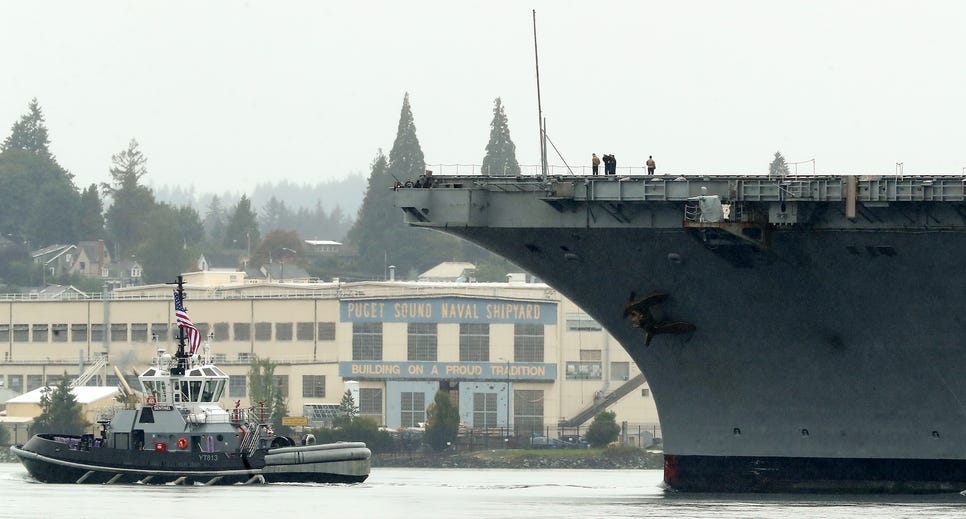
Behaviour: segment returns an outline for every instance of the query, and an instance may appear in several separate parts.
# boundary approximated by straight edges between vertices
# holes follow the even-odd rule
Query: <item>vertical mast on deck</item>
[[[537,47],[536,20],[535,15],[535,9],[532,11],[533,15],[534,49],[535,53],[536,81],[538,105],[538,119],[540,143],[541,175],[546,178],[548,174],[546,147],[545,122],[542,113],[541,97],[539,75],[539,65]]]
[[[177,363],[177,367],[171,368],[170,373],[173,375],[184,375],[186,369],[188,364],[187,360],[189,356],[185,352],[185,341],[186,337],[184,329],[178,325],[178,347],[176,355]],[[183,282],[183,278],[180,274],[177,278],[176,288],[175,290],[176,294],[181,300],[183,305],[184,297]]]

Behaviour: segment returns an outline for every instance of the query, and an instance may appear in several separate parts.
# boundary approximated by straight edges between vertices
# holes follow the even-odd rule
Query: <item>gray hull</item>
[[[661,419],[669,485],[685,490],[940,491],[966,488],[966,325],[962,314],[966,300],[966,275],[961,266],[966,239],[962,191],[943,193],[940,200],[863,201],[863,183],[858,184],[857,214],[850,214],[842,191],[807,190],[807,199],[782,193],[749,195],[733,181],[666,183],[659,195],[648,192],[654,184],[638,181],[567,185],[513,190],[463,181],[454,188],[400,191],[395,198],[410,222],[463,237],[505,257],[548,282],[603,324],[632,356],[648,379]],[[755,232],[741,233],[725,224],[686,224],[687,198],[709,192],[760,216],[743,221]],[[657,324],[683,323],[688,326],[641,329],[624,316],[626,303],[655,293],[667,296],[649,309]],[[903,185],[896,184],[892,196],[901,198]]]

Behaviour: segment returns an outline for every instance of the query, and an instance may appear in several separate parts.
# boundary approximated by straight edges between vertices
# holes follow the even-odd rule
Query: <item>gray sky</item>
[[[539,163],[531,8],[537,11],[543,108],[550,138],[571,166],[586,166],[592,152],[615,154],[619,166],[641,166],[649,154],[656,158],[659,173],[763,173],[776,150],[792,162],[815,159],[816,173],[894,173],[899,161],[907,174],[960,174],[966,166],[966,71],[962,56],[966,46],[966,1],[551,1],[425,2],[373,1],[38,1],[0,2],[0,48],[4,48],[0,82],[0,128],[3,138],[36,96],[45,114],[54,153],[81,186],[109,180],[110,158],[135,138],[148,159],[148,183],[193,185],[199,191],[249,190],[255,183],[283,179],[309,183],[366,172],[378,149],[391,149],[404,93],[409,92],[418,136],[428,164],[480,164],[488,137],[494,97],[502,97],[521,165]],[[800,173],[811,173],[811,163],[799,166]],[[550,164],[563,164],[551,149]]]

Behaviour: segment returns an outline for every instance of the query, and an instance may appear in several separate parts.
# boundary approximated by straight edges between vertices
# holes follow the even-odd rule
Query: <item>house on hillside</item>
[[[109,277],[109,266],[111,262],[111,257],[108,251],[104,240],[98,240],[94,241],[82,241],[77,244],[77,256],[69,272],[91,277]]]
[[[343,243],[329,240],[304,240],[305,249],[306,255],[327,256],[338,256],[342,253]]]
[[[42,266],[44,279],[51,280],[68,273],[73,266],[77,255],[77,245],[54,244],[31,252],[31,258],[34,264]]]
[[[199,271],[205,272],[210,271],[238,271],[244,262],[244,258],[235,253],[204,252],[200,255],[195,263],[195,268]]]

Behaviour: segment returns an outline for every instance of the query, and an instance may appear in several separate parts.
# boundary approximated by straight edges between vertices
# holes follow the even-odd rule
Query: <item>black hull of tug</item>
[[[728,492],[867,493],[925,494],[930,493],[959,492],[966,489],[966,460],[920,459],[804,458],[770,457],[693,456],[665,455],[665,484],[677,491],[696,492]]]
[[[368,470],[363,474],[319,471],[319,464],[271,465],[265,463],[266,450],[260,449],[250,456],[221,452],[206,453],[190,452],[164,452],[94,448],[90,450],[74,450],[59,442],[36,435],[23,446],[11,448],[33,478],[44,483],[71,483],[116,484],[131,483],[154,484],[218,485],[256,483],[356,483],[366,481]],[[338,464],[369,463],[367,459],[332,462],[333,467],[346,468]]]

